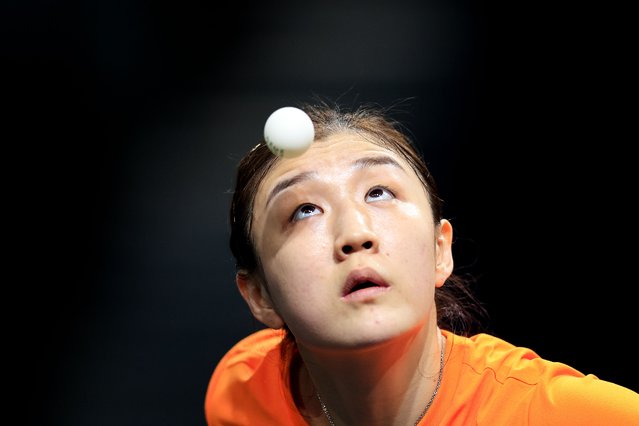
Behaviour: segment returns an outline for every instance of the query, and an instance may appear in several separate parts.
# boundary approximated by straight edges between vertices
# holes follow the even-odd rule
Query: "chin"
[[[295,336],[298,344],[323,350],[358,349],[372,349],[377,347],[399,342],[415,337],[423,330],[426,323],[425,317],[417,316],[412,312],[400,311],[402,312],[385,312],[377,311],[375,315],[361,316],[349,319],[341,324],[333,324],[330,329],[322,328],[317,328],[315,333]]]
[[[366,326],[363,330],[357,331],[353,331],[351,338],[339,343],[339,346],[345,349],[372,349],[390,344],[397,343],[410,339],[417,335],[423,328],[424,322],[417,323],[413,322],[409,323],[405,320],[400,323],[390,321],[386,324],[382,324],[378,323]]]

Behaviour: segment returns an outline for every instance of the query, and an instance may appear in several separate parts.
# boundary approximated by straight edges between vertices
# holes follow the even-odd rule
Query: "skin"
[[[393,425],[413,423],[432,393],[439,365],[441,335],[436,325],[435,288],[442,286],[452,271],[452,227],[448,221],[434,222],[426,192],[418,177],[400,156],[353,133],[341,133],[313,143],[307,152],[298,157],[280,160],[258,188],[253,211],[253,238],[262,267],[261,275],[237,274],[238,288],[257,319],[273,329],[286,324],[295,337],[304,365],[298,375],[302,393],[314,396],[314,388],[319,390],[337,422]],[[344,295],[350,279],[372,279],[379,285],[372,288]],[[307,398],[307,415],[314,416],[310,423],[322,425],[325,421],[314,398]]]

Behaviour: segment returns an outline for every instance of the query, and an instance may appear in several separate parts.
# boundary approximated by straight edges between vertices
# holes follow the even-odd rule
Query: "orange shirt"
[[[443,330],[446,340],[444,373],[439,392],[420,425],[509,425],[612,425],[616,426],[639,425],[639,394],[631,390],[580,372],[564,364],[542,359],[530,349],[514,346],[494,336],[481,333],[468,339]],[[205,398],[205,413],[208,426],[231,425],[290,426],[305,426],[306,422],[295,406],[287,381],[279,345],[284,334],[279,330],[263,329],[241,340],[222,358],[212,375]]]

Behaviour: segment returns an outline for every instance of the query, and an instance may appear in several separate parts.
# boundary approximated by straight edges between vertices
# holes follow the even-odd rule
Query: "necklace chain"
[[[428,410],[432,404],[436,395],[437,395],[441,382],[443,373],[444,361],[445,344],[441,344],[442,347],[440,353],[440,366],[439,370],[438,377],[434,391],[425,407],[422,411],[417,420],[415,421],[414,426],[417,426],[423,418]],[[316,391],[316,395],[320,403],[322,409],[328,421],[331,426],[335,426],[334,421],[326,405],[323,401],[318,391]]]

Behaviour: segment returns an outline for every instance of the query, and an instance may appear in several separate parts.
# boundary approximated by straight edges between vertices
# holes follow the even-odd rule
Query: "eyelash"
[[[303,203],[296,208],[289,219],[289,222],[294,222],[305,219],[307,217],[313,216],[314,214],[300,218],[295,217],[304,209],[310,207],[314,209],[322,210],[317,206],[310,203]],[[367,192],[365,199],[367,199],[373,191],[380,189],[389,194],[392,199],[396,198],[395,197],[395,193],[389,188],[383,185],[377,185],[370,188]],[[378,199],[383,199],[379,196]]]
[[[369,194],[370,195],[371,192],[377,189],[381,189],[384,191],[389,193],[392,198],[395,198],[395,194],[389,187],[382,185],[377,185],[373,187],[367,192],[367,198]]]

